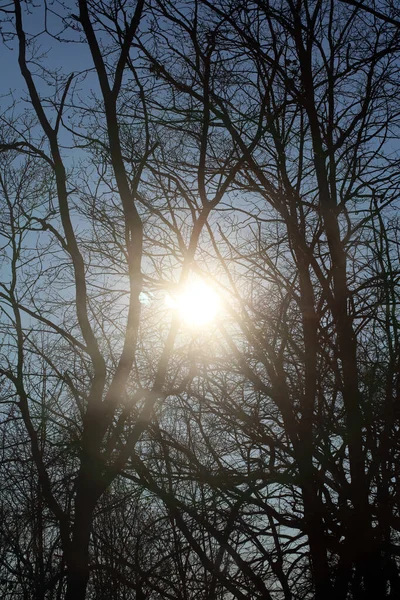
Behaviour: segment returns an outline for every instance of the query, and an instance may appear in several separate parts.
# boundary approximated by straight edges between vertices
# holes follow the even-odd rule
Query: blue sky
[[[24,29],[27,35],[27,39],[34,40],[34,45],[38,54],[44,54],[46,67],[58,73],[67,75],[73,72],[77,73],[91,66],[91,61],[87,46],[72,41],[70,32],[67,33],[71,43],[61,42],[53,37],[62,31],[62,20],[49,12],[45,13],[44,3],[40,2],[37,6],[28,12],[25,3],[22,4]],[[18,57],[17,40],[10,37],[14,27],[10,22],[2,25],[2,31],[6,38],[6,44],[0,44],[0,60],[2,75],[0,82],[1,105],[3,109],[9,102],[5,96],[12,92],[15,100],[20,100],[26,91],[26,87],[20,72],[18,64]],[[45,93],[46,87],[39,77],[35,77],[35,82],[40,92]],[[77,12],[73,2],[71,5],[71,11],[63,11],[65,15],[69,12]],[[30,64],[31,73],[35,74],[35,65]],[[50,33],[45,32],[45,22]],[[74,40],[78,39],[79,34],[77,32]]]

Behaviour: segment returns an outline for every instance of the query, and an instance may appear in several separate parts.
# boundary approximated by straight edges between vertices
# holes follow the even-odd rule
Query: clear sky
[[[55,14],[45,9],[43,1],[27,12],[26,3],[22,3],[23,15],[23,23],[29,42],[28,53],[34,48],[38,58],[42,55],[45,60],[46,68],[58,74],[68,75],[72,72],[78,73],[92,66],[87,45],[77,43],[79,33],[75,33],[75,41],[71,36],[71,30],[67,31],[69,36],[63,35],[63,27],[62,20]],[[0,54],[1,74],[0,83],[1,105],[3,109],[10,104],[10,98],[6,98],[11,91],[16,101],[20,101],[26,91],[26,87],[20,72],[18,64],[18,52],[13,23],[2,23],[3,43],[0,43]],[[64,16],[78,11],[73,2],[68,2],[71,8],[64,9],[55,3],[52,8]],[[41,93],[45,95],[46,85],[40,77],[35,76],[35,82]],[[31,63],[30,68],[33,75],[39,75],[38,67]],[[55,36],[60,36],[62,41],[57,40]]]

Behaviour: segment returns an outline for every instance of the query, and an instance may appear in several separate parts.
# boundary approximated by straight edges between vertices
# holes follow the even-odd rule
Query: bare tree
[[[1,288],[3,344],[1,370],[5,411],[3,478],[12,473],[2,510],[7,518],[2,534],[10,548],[2,558],[5,586],[17,581],[19,593],[38,597],[213,598],[395,598],[399,594],[397,497],[399,356],[398,318],[399,230],[395,213],[399,190],[397,141],[399,122],[397,69],[400,35],[394,12],[382,19],[382,7],[360,10],[350,2],[319,1],[235,2],[79,2],[74,9],[60,5],[33,7],[16,2],[3,10],[8,43],[17,45],[19,67],[26,85],[28,111],[14,103],[2,118],[1,175],[3,284]],[[196,331],[182,325],[181,315],[163,304],[166,293],[175,296],[197,276],[219,292],[221,308],[215,323]],[[82,61],[69,71],[52,70],[36,40],[67,48]],[[27,513],[27,534],[20,530],[11,493],[20,477],[26,477],[22,503],[38,506]],[[29,544],[36,563],[28,577],[21,573]],[[42,11],[43,31],[28,33],[30,17]],[[10,459],[19,430],[23,432],[19,454]],[[23,464],[22,453],[32,456],[34,469]]]

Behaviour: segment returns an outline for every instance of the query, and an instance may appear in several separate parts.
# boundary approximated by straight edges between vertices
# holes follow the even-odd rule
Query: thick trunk
[[[310,555],[315,587],[315,600],[333,600],[333,592],[326,546],[324,516],[324,508],[319,495],[319,485],[315,478],[313,461],[314,447],[314,431],[317,425],[315,421],[315,407],[317,376],[317,360],[318,348],[317,335],[318,319],[315,309],[314,291],[309,270],[309,262],[303,250],[307,246],[305,238],[296,246],[297,263],[299,269],[305,364],[304,389],[304,394],[301,400],[301,418],[299,426],[299,445],[297,452],[301,481],[305,521],[310,550]],[[293,236],[296,242],[296,232]],[[303,226],[298,229],[304,231]]]
[[[67,580],[67,589],[65,597],[65,600],[85,600],[87,587],[89,576],[89,570],[83,563],[79,565],[70,566],[68,571]]]
[[[315,587],[315,600],[333,600],[333,591],[330,576],[330,571],[328,562],[324,532],[323,522],[320,503],[313,482],[309,482],[307,486],[303,487],[303,497],[306,528],[309,543],[311,562]]]
[[[95,500],[92,487],[88,477],[84,478],[83,473],[78,479],[75,506],[75,518],[72,533],[72,537],[69,549],[66,557],[67,569],[67,588],[65,600],[84,600],[86,596],[86,592],[89,579],[89,546]]]
[[[65,600],[84,600],[86,596],[86,591],[89,578],[89,550],[90,528],[90,523],[86,523],[78,535],[75,535],[71,543],[69,555],[67,562],[67,588]]]
[[[314,477],[314,469],[312,461],[312,435],[309,431],[308,415],[304,418],[304,413],[299,432],[298,426],[295,422],[292,414],[288,411],[289,401],[283,392],[281,404],[285,427],[293,443],[299,471],[299,479],[301,483],[302,495],[304,510],[305,530],[308,540],[310,551],[310,559],[315,589],[315,600],[334,600],[327,554],[323,516],[324,508],[318,494],[318,485]],[[285,380],[282,373],[280,379]]]
[[[338,343],[338,355],[342,364],[343,387],[343,401],[346,413],[346,440],[349,452],[349,462],[351,481],[351,500],[354,510],[349,529],[349,537],[347,541],[352,563],[360,580],[359,590],[376,587],[371,572],[371,564],[376,557],[373,531],[372,531],[363,443],[363,416],[360,403],[357,358],[357,341],[353,328],[352,317],[348,311],[349,290],[347,284],[347,259],[346,250],[341,239],[337,213],[336,200],[330,187],[319,121],[314,94],[314,84],[312,72],[312,60],[310,48],[305,49],[302,38],[300,17],[295,13],[296,27],[296,40],[298,48],[304,89],[308,92],[304,97],[304,104],[309,119],[314,155],[314,162],[319,192],[321,213],[329,250],[332,268],[333,293],[331,298],[327,298],[335,323]]]

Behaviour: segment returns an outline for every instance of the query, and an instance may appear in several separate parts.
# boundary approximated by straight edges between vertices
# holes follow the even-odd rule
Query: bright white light
[[[211,322],[216,317],[219,307],[219,297],[212,288],[202,281],[198,280],[187,284],[187,286],[183,291],[173,295],[166,295],[166,305],[178,311],[185,323],[191,326],[198,327]]]

